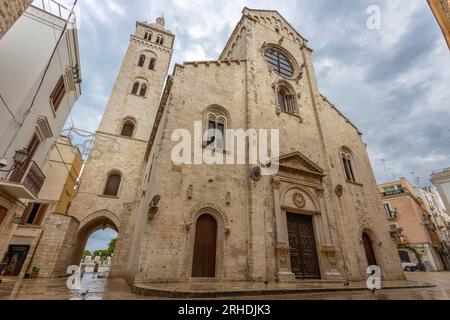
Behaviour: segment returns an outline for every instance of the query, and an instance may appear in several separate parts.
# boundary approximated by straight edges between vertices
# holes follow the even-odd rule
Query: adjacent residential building
[[[390,224],[390,232],[392,237],[397,245],[400,257],[402,262],[412,262],[423,265],[424,271],[439,271],[445,269],[448,256],[448,252],[446,244],[448,237],[447,229],[441,230],[440,226],[445,226],[443,219],[443,212],[439,211],[436,206],[436,200],[431,191],[413,187],[404,177],[397,181],[380,185],[379,187],[385,211],[386,216]]]
[[[0,40],[3,36],[12,26],[29,6],[33,0],[0,0]]]
[[[443,202],[446,209],[447,213],[450,213],[450,168],[445,168],[447,169],[438,170],[433,172],[430,177],[431,182],[435,185],[440,196]]]
[[[450,0],[427,0],[429,5],[433,12],[442,31],[448,46],[450,47]]]
[[[45,206],[36,206],[30,209],[29,203],[39,202],[41,192],[47,177],[44,169],[49,153],[69,116],[75,102],[81,94],[80,79],[80,62],[76,24],[73,16],[67,21],[67,14],[63,16],[56,15],[31,5],[18,20],[13,27],[0,41],[0,108],[1,112],[0,123],[0,204],[0,258],[13,259],[24,262],[32,248],[30,241],[16,233],[18,224],[41,224],[46,211]],[[21,274],[20,268],[16,268],[12,274]],[[18,236],[10,241],[13,234]],[[29,217],[24,221],[29,212]]]
[[[425,221],[428,229],[434,241],[435,246],[437,246],[440,258],[441,258],[446,270],[450,270],[450,226],[449,224],[450,218],[445,210],[442,206],[439,196],[434,187],[428,186],[430,187],[419,188],[415,188],[419,198],[422,200],[428,214]]]

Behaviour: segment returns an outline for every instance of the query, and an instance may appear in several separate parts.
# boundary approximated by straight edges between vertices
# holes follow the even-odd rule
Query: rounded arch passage
[[[115,214],[110,211],[106,210],[102,210],[92,214],[85,218],[81,221],[76,234],[75,241],[73,245],[74,248],[71,260],[71,265],[79,265],[82,259],[83,253],[87,244],[88,240],[91,235],[97,231],[107,229],[111,229],[119,233],[120,227],[120,220]]]

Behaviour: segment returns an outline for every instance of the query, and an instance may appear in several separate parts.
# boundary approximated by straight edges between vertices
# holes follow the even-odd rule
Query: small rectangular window
[[[55,112],[57,111],[65,95],[66,91],[64,80],[63,76],[61,76],[58,81],[54,89],[51,94],[50,99],[51,104]]]
[[[21,225],[31,225],[40,226],[43,220],[45,215],[48,208],[47,204],[34,203],[30,203],[25,210],[22,216]]]

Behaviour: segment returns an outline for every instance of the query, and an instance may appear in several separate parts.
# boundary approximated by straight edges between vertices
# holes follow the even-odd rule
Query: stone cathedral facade
[[[138,22],[94,142],[94,151],[100,154],[88,163],[83,174],[81,189],[60,229],[68,248],[59,254],[60,273],[67,264],[78,263],[89,235],[100,228],[109,227],[116,229],[119,233],[111,271],[112,275],[125,277],[130,284],[187,281],[208,278],[218,281],[243,281],[366,280],[368,265],[380,265],[384,280],[400,280],[404,278],[396,248],[391,238],[371,166],[360,132],[336,107],[320,94],[308,42],[276,11],[253,10],[245,8],[241,19],[234,30],[218,60],[176,63],[173,74],[167,77],[175,36],[165,28],[165,22],[161,17],[153,24]],[[194,133],[194,122],[201,123],[203,129],[214,128],[222,132],[226,129],[278,129],[280,137],[280,156],[271,160],[279,165],[279,172],[270,176],[260,175],[260,166],[253,164],[232,165],[176,164],[171,157],[172,150],[180,141],[172,141],[172,133],[180,127]],[[230,152],[221,139],[206,138],[191,148],[197,150],[212,150],[226,154]]]

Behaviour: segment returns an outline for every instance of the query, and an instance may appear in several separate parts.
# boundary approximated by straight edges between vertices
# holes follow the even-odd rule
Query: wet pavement
[[[123,279],[108,279],[102,278],[106,271],[101,269],[99,273],[93,273],[91,269],[86,271],[81,284],[81,290],[68,290],[66,283],[67,279],[38,279],[20,280],[16,278],[6,278],[0,285],[0,300],[156,300],[164,298],[137,295],[133,293]],[[260,295],[241,297],[226,297],[227,300],[243,299],[248,300],[368,300],[450,300],[450,272],[442,272],[438,273],[407,273],[408,281],[432,283],[436,287],[428,288],[402,289],[379,290],[374,294],[368,291],[326,292],[317,292],[269,295]]]

